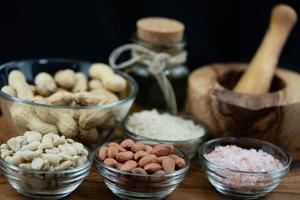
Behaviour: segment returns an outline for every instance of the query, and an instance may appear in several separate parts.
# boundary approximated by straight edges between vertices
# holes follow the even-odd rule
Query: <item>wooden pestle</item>
[[[288,5],[281,4],[274,7],[272,11],[270,22],[268,29],[264,37],[262,42],[255,55],[251,61],[247,69],[237,83],[233,89],[235,92],[251,94],[261,94],[266,93],[269,91],[271,84],[276,68],[278,61],[280,55],[284,45],[291,31],[297,20],[297,15],[295,11]]]

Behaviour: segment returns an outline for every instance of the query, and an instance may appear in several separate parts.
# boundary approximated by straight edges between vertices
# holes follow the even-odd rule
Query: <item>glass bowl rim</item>
[[[138,92],[139,88],[138,84],[137,83],[131,76],[126,73],[119,70],[112,69],[115,71],[115,72],[125,78],[132,88],[129,95],[125,98],[113,103],[105,104],[101,105],[81,106],[71,106],[57,105],[53,105],[38,103],[29,100],[23,99],[17,97],[11,96],[5,93],[0,90],[0,96],[10,101],[12,101],[19,104],[23,104],[32,106],[36,106],[55,109],[71,109],[75,110],[86,109],[108,109],[115,108],[124,104],[135,98]],[[10,65],[17,62],[32,62],[36,61],[40,63],[41,62],[69,62],[78,63],[93,64],[93,63],[86,61],[72,59],[56,58],[39,58],[35,59],[24,59],[7,62],[3,64],[0,65],[0,70],[1,70],[5,69],[7,65]]]
[[[82,172],[86,171],[83,169],[87,169],[91,167],[93,163],[94,159],[95,156],[93,151],[87,147],[85,145],[84,147],[88,152],[88,158],[87,162],[82,165],[78,167],[64,170],[53,171],[41,170],[37,170],[22,168],[16,165],[14,165],[2,159],[0,159],[0,164],[4,166],[5,168],[14,170],[20,172],[36,174],[60,174],[64,173],[69,174],[77,172]]]
[[[259,175],[264,174],[273,174],[273,175],[282,173],[283,172],[288,170],[291,164],[292,160],[288,153],[287,153],[280,147],[269,142],[262,140],[253,138],[245,137],[222,137],[214,139],[213,139],[206,142],[201,145],[198,152],[201,164],[205,164],[209,169],[209,165],[219,169],[226,170],[233,172],[247,174],[255,174]],[[279,169],[272,170],[260,172],[252,172],[239,170],[235,170],[227,167],[224,167],[218,164],[213,163],[206,159],[203,154],[204,150],[207,146],[220,141],[225,140],[225,139],[230,140],[246,140],[244,139],[250,140],[254,142],[264,144],[273,149],[275,149],[280,152],[286,157],[288,161],[286,165]]]
[[[102,145],[98,146],[95,150],[95,158],[96,164],[100,164],[100,165],[109,170],[119,174],[126,175],[142,177],[166,177],[177,176],[184,173],[189,171],[191,163],[189,157],[182,151],[176,147],[175,146],[173,147],[174,149],[182,154],[184,159],[186,163],[186,166],[183,168],[172,173],[164,174],[156,174],[158,175],[152,174],[137,174],[135,173],[122,171],[114,168],[110,166],[105,165],[101,159],[99,157],[98,153],[101,147],[107,146],[110,142],[107,142]],[[136,142],[153,142],[155,141],[143,140],[133,140]],[[112,142],[116,142],[121,140],[114,140],[116,141],[110,141]],[[161,144],[163,143],[154,142],[157,144]]]
[[[196,138],[189,139],[185,140],[174,141],[170,140],[162,140],[150,138],[134,133],[127,128],[126,125],[129,119],[132,114],[127,116],[125,120],[122,123],[122,127],[125,131],[125,134],[129,134],[142,139],[139,140],[147,140],[160,143],[170,143],[174,144],[189,143],[200,142],[198,141],[204,140],[209,137],[209,132],[208,128],[205,124],[194,117],[190,115],[184,114],[180,114],[180,113],[176,115],[174,115],[185,119],[189,119],[194,121],[194,122],[202,127],[204,131],[204,133],[203,135]],[[173,115],[167,112],[165,112],[171,115]]]

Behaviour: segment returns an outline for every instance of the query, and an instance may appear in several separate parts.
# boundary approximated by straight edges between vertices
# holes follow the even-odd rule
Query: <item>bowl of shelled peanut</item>
[[[107,141],[115,129],[123,120],[127,115],[135,99],[137,93],[138,87],[137,83],[127,74],[120,71],[115,71],[106,64],[63,59],[33,59],[10,62],[0,66],[0,87],[1,111],[10,129],[9,134],[2,135],[0,138],[1,142],[6,142],[9,138],[21,135],[26,131],[36,131],[45,134],[50,132],[56,134],[79,141],[91,147],[98,145]]]
[[[78,187],[88,174],[93,164],[94,158],[93,152],[82,144],[71,139],[66,139],[65,136],[59,136],[58,134],[50,133],[42,135],[41,133],[34,131],[26,131],[24,135],[10,138],[8,141],[0,145],[0,169],[4,176],[12,187],[19,193],[24,195],[32,199],[60,199],[68,195]]]

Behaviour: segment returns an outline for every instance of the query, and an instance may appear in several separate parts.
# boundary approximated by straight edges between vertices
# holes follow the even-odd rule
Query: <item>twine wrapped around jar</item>
[[[177,114],[177,104],[174,91],[172,86],[165,74],[164,71],[167,65],[175,65],[180,64],[186,61],[187,53],[186,51],[182,51],[182,52],[176,55],[171,55],[167,53],[158,53],[150,50],[140,45],[136,44],[125,44],[115,49],[111,54],[109,58],[109,63],[113,69],[122,69],[131,66],[136,63],[141,63],[147,66],[149,71],[156,79],[164,95],[164,97],[167,103],[168,108],[171,110],[172,114]],[[116,62],[120,55],[127,51],[131,51],[131,58],[128,60],[118,64]]]

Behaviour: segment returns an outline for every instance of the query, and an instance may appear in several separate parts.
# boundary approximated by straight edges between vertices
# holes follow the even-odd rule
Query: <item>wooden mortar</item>
[[[300,76],[298,73],[276,68],[283,47],[291,31],[297,20],[297,13],[288,5],[281,4],[274,7],[272,11],[270,23],[262,42],[255,55],[248,66],[245,64],[214,64],[200,68],[191,74],[188,81],[188,110],[197,118],[207,124],[211,131],[216,136],[240,136],[255,137],[267,140],[280,145],[286,149],[293,149],[300,148],[300,120],[298,120],[298,114],[300,114]]]
[[[287,5],[283,4],[279,4],[274,7],[271,14],[269,26],[261,43],[250,63],[247,69],[233,89],[236,92],[251,94],[263,94],[268,92],[270,88],[271,84],[276,68],[281,53],[284,45],[292,29],[297,21],[297,14],[295,10],[291,7]]]
[[[247,67],[247,64],[233,63],[227,64],[214,64],[202,67],[191,74],[188,81],[188,111],[194,116],[205,123],[215,137],[226,136],[233,136],[254,137],[270,141],[281,146],[285,149],[290,150],[300,149],[300,74],[280,68],[275,71],[275,77],[272,82],[270,92],[265,94],[258,94],[258,95],[239,93],[232,90],[242,74]]]

